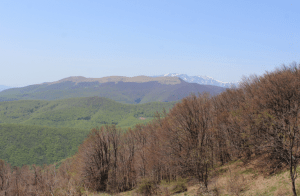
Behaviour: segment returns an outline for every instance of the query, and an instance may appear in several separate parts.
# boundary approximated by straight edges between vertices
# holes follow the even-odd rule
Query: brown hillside
[[[77,83],[86,82],[97,82],[101,83],[114,82],[116,83],[121,82],[133,82],[140,83],[157,81],[158,82],[161,84],[170,84],[172,85],[181,83],[181,80],[179,78],[175,77],[154,77],[156,78],[145,76],[126,77],[124,76],[113,76],[98,78],[87,78],[80,76],[70,76],[72,77],[65,78],[58,81],[53,82],[49,82],[45,83],[50,85],[69,81]]]

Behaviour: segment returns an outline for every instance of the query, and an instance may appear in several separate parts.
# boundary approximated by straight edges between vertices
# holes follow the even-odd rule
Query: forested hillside
[[[169,195],[173,193],[183,192],[187,190],[187,182],[199,184],[197,194],[207,194],[240,195],[250,187],[245,185],[245,178],[241,177],[252,171],[244,171],[233,177],[230,171],[227,188],[214,182],[228,170],[220,169],[229,162],[243,162],[244,166],[252,160],[258,160],[251,163],[256,173],[263,172],[264,176],[277,173],[289,169],[290,190],[285,190],[284,195],[297,195],[296,179],[298,172],[300,157],[300,124],[299,120],[300,108],[300,66],[293,65],[289,67],[285,66],[261,77],[254,76],[243,81],[238,89],[229,89],[216,97],[211,97],[206,94],[197,96],[191,95],[175,105],[168,113],[163,113],[150,123],[145,125],[137,125],[132,129],[125,131],[118,128],[114,125],[93,129],[86,140],[80,145],[78,153],[72,158],[64,161],[57,170],[53,165],[41,167],[34,166],[31,170],[28,166],[12,169],[6,162],[1,162],[3,181],[1,189],[2,193],[26,191],[26,194],[73,195],[87,195],[92,192],[104,192],[115,193],[125,191],[134,190],[133,194],[148,195]],[[274,193],[279,187],[272,187],[270,191]],[[265,193],[256,192],[257,196]],[[251,179],[256,178],[254,174]]]
[[[192,83],[188,83],[178,78],[167,77],[155,78],[143,76],[130,78],[124,77],[109,77],[96,79],[80,77],[70,77],[56,82],[39,84],[37,85],[32,85],[20,88],[13,88],[0,92],[0,101],[27,100],[50,100],[65,99],[77,97],[90,97],[94,96],[105,97],[116,101],[122,103],[136,104],[141,103],[141,104],[151,102],[165,102],[178,101],[192,93],[198,94],[199,93],[207,92],[213,95],[219,94],[225,90],[225,88],[208,85],[203,85]]]
[[[69,128],[56,128],[41,126],[26,125],[14,124],[0,124],[0,157],[14,166],[30,165],[34,164],[36,165],[51,164],[62,160],[73,155],[77,152],[79,146],[86,137],[90,130],[83,129]]]
[[[73,98],[62,100],[49,101],[39,100],[25,100],[0,102],[0,158],[8,162],[14,166],[21,166],[24,164],[33,164],[40,165],[53,163],[74,155],[79,146],[86,137],[88,132],[93,128],[112,124],[122,128],[133,127],[136,123],[145,124],[153,119],[157,112],[161,112],[165,109],[167,111],[175,105],[175,102],[163,103],[165,102],[155,102],[143,104],[123,104],[106,98],[96,97]]]
[[[24,100],[18,101],[0,102],[0,123],[13,124],[36,125],[52,127],[65,127],[85,129],[91,129],[98,126],[114,124],[124,128],[133,126],[138,123],[145,123],[152,120],[156,112],[162,112],[164,107],[168,111],[176,102],[163,103],[165,102],[155,102],[137,105],[129,104],[123,104],[106,98],[98,97],[85,97],[83,98],[75,98],[51,101],[35,100]]]

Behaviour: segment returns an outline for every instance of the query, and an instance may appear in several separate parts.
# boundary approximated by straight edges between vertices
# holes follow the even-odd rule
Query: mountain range
[[[12,88],[12,87],[1,85],[0,86],[0,92],[7,89]]]
[[[204,76],[189,76],[186,74],[171,73],[167,73],[167,74],[156,76],[151,76],[154,77],[178,77],[186,82],[191,83],[195,83],[205,85],[212,85],[221,87],[228,88],[232,87],[232,85],[237,85],[237,83],[224,82],[217,80],[213,79],[212,77]]]
[[[156,101],[165,102],[178,101],[192,93],[197,94],[206,92],[212,95],[216,95],[224,91],[226,88],[210,85],[202,85],[195,83],[188,83],[178,77],[151,77],[145,76],[129,77],[115,76],[100,78],[87,78],[80,76],[76,76],[74,77],[69,77],[58,81],[39,84],[18,88],[12,88],[0,92],[0,101],[27,100],[53,100],[80,97],[94,97],[92,96],[104,97],[123,103],[135,104],[152,102]]]

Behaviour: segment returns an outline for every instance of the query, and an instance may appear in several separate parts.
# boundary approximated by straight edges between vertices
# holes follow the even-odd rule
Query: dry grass
[[[218,170],[225,171],[213,179],[214,183],[211,183],[209,189],[217,188],[220,195],[236,195],[251,196],[270,195],[275,196],[292,195],[291,188],[291,182],[289,178],[289,172],[286,170],[272,175],[268,175],[265,167],[265,171],[262,166],[258,168],[259,162],[263,160],[259,158],[247,163],[246,164],[240,161],[230,163],[222,167],[218,168]],[[298,188],[300,193],[300,178],[296,182]]]
[[[186,192],[181,193],[177,194],[172,194],[178,196],[189,196],[200,195],[207,196],[209,195],[232,196],[230,195],[237,196],[287,196],[292,195],[291,186],[291,182],[289,178],[289,172],[286,170],[269,175],[260,168],[257,168],[257,163],[261,161],[261,159],[255,159],[250,162],[246,163],[239,161],[232,162],[218,168],[214,171],[216,175],[211,179],[208,188],[207,192],[203,191],[203,187],[197,183],[190,183]],[[123,196],[136,195],[134,190],[133,191],[125,192],[116,195]],[[297,179],[296,182],[297,192],[300,193],[300,179]],[[172,195],[167,191],[162,191],[160,195]],[[97,195],[108,196],[108,194],[99,194]]]
[[[182,82],[176,77],[158,77],[138,76],[132,77],[118,76],[114,76],[99,78],[87,78],[80,76],[74,76],[66,78],[65,78],[61,80],[53,82],[43,83],[46,84],[54,84],[69,81],[77,83],[75,84],[82,82],[93,82],[98,81],[99,83],[114,82],[116,83],[121,82],[133,82],[142,83],[147,82],[156,81],[162,84],[169,84],[173,85],[175,84],[179,84]]]

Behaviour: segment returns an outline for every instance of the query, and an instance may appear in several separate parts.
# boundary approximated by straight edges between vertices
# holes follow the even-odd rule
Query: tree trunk
[[[205,179],[204,183],[206,188],[208,187],[208,181],[207,183],[208,177],[208,169],[207,164],[209,163],[206,163],[205,166],[205,177],[204,181]]]
[[[292,187],[293,195],[296,196],[297,196],[296,190],[295,187],[295,177],[293,171],[292,161],[291,160],[290,167],[290,174],[292,183]]]
[[[295,179],[292,179],[292,185],[293,195],[296,196],[297,196],[297,195],[295,187]]]

